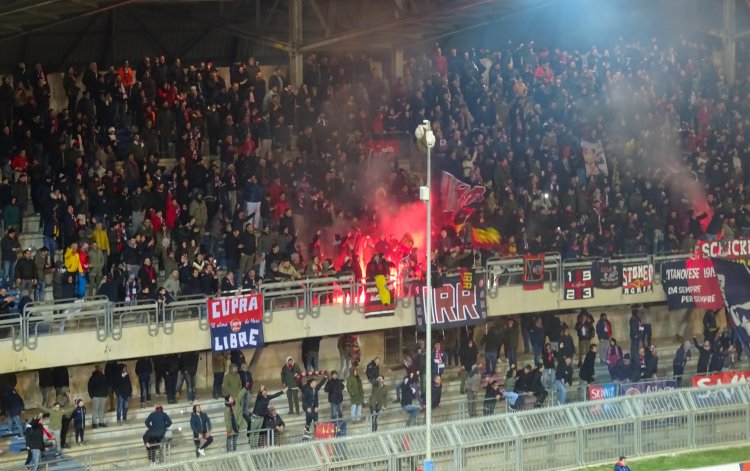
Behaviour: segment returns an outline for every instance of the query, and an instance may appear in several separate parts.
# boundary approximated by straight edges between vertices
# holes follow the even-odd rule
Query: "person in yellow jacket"
[[[107,258],[110,254],[110,244],[108,234],[106,230],[103,227],[102,223],[97,221],[94,229],[92,233],[92,238],[99,248],[105,255]]]
[[[74,242],[66,250],[64,254],[64,262],[67,272],[76,274],[83,273],[83,268],[81,264],[80,257],[78,251],[78,244]]]

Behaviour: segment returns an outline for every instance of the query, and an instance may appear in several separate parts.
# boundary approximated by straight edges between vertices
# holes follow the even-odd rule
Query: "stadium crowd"
[[[167,303],[178,296],[255,289],[260,282],[337,273],[360,273],[358,243],[387,217],[372,206],[375,193],[399,206],[416,201],[420,177],[388,159],[386,168],[368,152],[366,142],[395,133],[410,133],[421,120],[430,120],[435,131],[434,165],[467,183],[487,187],[485,201],[465,212],[466,221],[446,221],[437,229],[433,268],[452,268],[470,262],[471,227],[496,227],[502,239],[488,251],[500,256],[555,251],[567,258],[692,250],[699,238],[744,236],[750,227],[750,203],[744,187],[750,171],[744,132],[749,80],[729,86],[707,48],[685,40],[671,47],[652,42],[618,42],[606,50],[566,51],[513,43],[497,50],[434,52],[409,58],[402,78],[391,84],[374,71],[367,56],[306,56],[303,86],[290,85],[280,68],[266,79],[254,58],[232,64],[226,77],[210,62],[184,67],[178,58],[146,57],[132,69],[128,61],[102,69],[94,62],[79,76],[72,68],[65,74],[66,110],[50,110],[51,93],[42,64],[28,70],[23,63],[0,87],[0,139],[3,281],[29,299],[44,297],[44,270],[52,268],[54,298],[72,298],[97,293],[117,302],[157,297]],[[581,381],[592,382],[595,363],[606,362],[612,379],[631,381],[654,377],[658,358],[636,309],[630,324],[631,353],[623,354],[608,329],[583,312],[574,328],[553,322],[554,316],[503,320],[482,339],[487,381],[482,379],[473,338],[457,338],[433,349],[436,377],[427,379],[439,399],[442,373],[451,356],[461,361],[470,402],[485,388],[484,413],[490,414],[501,396],[517,407],[519,395],[533,394],[539,406],[553,389],[561,404],[572,381],[576,353]],[[354,406],[365,403],[356,363],[342,361],[341,378],[307,379],[291,357],[280,376],[291,410],[298,412],[301,392],[308,427],[317,420],[318,392],[324,386],[340,418],[344,378]],[[243,360],[226,370],[220,358],[213,396],[225,395],[227,433],[237,435],[243,427],[260,427],[271,412],[262,387],[248,419],[234,409],[252,387],[252,377],[226,385],[227,377],[249,373]],[[397,389],[399,401],[411,424],[424,406],[423,345],[404,355],[405,377]],[[161,367],[169,402],[175,400],[177,373],[187,371],[188,398],[195,399],[187,363],[175,356],[141,363],[141,402],[148,402],[150,375]],[[737,360],[730,341],[711,331],[700,351],[699,370],[716,371]],[[45,244],[35,254],[19,244],[25,214],[39,214]],[[373,387],[369,402],[375,430],[378,410],[389,400],[381,375],[373,369],[365,372]],[[111,382],[89,390],[92,400],[105,392],[128,399],[124,371],[112,364]],[[581,140],[602,143],[607,170],[584,161]],[[532,348],[536,365],[521,368],[516,362],[519,339]],[[196,454],[211,432],[197,409]],[[493,379],[502,345],[509,365],[503,381]],[[394,244],[384,236],[374,244],[374,253],[391,253]],[[416,275],[423,271],[410,249],[401,254]],[[681,376],[688,345],[675,357],[675,375]],[[119,418],[127,421],[127,402],[115,401]],[[10,310],[16,300],[2,292],[1,309]],[[385,172],[379,187],[371,188],[372,172]],[[173,168],[164,168],[162,157],[175,157]]]
[[[278,67],[266,80],[255,58],[233,64],[225,78],[210,61],[184,68],[179,59],[145,58],[132,69],[128,61],[102,69],[94,62],[79,77],[72,67],[63,78],[68,108],[50,111],[50,90],[42,64],[30,69],[23,64],[0,87],[0,158],[3,174],[0,197],[5,233],[1,246],[4,283],[16,284],[29,294],[43,282],[44,267],[56,267],[55,298],[100,292],[120,301],[147,295],[167,297],[256,287],[260,281],[360,271],[360,247],[388,216],[374,207],[375,194],[399,206],[416,200],[420,177],[386,158],[386,167],[368,151],[367,143],[391,133],[409,133],[426,118],[435,128],[434,165],[468,183],[487,187],[485,202],[463,211],[464,219],[443,221],[432,233],[437,240],[433,267],[446,268],[470,263],[471,227],[495,227],[502,239],[484,251],[501,255],[558,251],[566,258],[691,250],[699,238],[743,235],[750,226],[744,188],[748,158],[743,134],[748,82],[728,87],[708,48],[685,40],[673,46],[619,41],[606,50],[567,51],[514,43],[495,51],[434,53],[408,58],[403,77],[390,85],[363,56],[306,56],[303,86],[293,87]],[[45,251],[24,255],[18,241],[24,214],[40,214]],[[602,143],[606,168],[584,161],[581,140]],[[415,277],[425,272],[409,247],[400,254]],[[390,253],[395,243],[383,235],[370,241],[378,253]],[[161,166],[160,157],[175,156],[173,168]],[[382,185],[371,187],[372,174],[383,173]],[[217,267],[234,273],[219,281]],[[160,271],[168,278],[157,284]]]

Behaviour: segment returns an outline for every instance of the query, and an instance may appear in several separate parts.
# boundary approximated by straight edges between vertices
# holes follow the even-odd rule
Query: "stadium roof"
[[[265,56],[267,61],[284,62],[289,48],[290,10],[296,1],[302,5],[302,38],[298,45],[302,52],[339,50],[346,51],[385,51],[397,47],[407,49],[420,48],[433,42],[503,20],[528,18],[555,5],[568,5],[582,2],[567,0],[6,0],[0,3],[0,68],[9,68],[21,60],[42,62],[52,69],[70,63],[80,64],[95,60],[112,63],[127,58],[135,59],[143,54],[162,54],[194,61],[209,58],[219,61],[229,61],[252,54]],[[720,35],[721,27],[721,1],[703,2],[683,0],[714,14],[708,19],[692,10],[691,18],[702,23],[694,28]],[[627,5],[674,5],[674,0],[631,0]],[[683,8],[664,18],[665,22],[686,24],[679,14],[691,8]],[[744,17],[750,1],[737,1],[737,17]],[[738,23],[737,31],[741,33],[744,27]]]

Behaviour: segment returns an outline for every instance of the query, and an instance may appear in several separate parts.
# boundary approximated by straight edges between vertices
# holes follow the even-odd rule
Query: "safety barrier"
[[[15,351],[25,348],[36,349],[39,336],[59,334],[67,330],[94,330],[98,340],[103,342],[110,338],[120,340],[126,326],[146,326],[149,336],[158,336],[160,331],[167,335],[172,334],[176,322],[197,321],[201,330],[207,330],[209,326],[206,305],[207,296],[184,296],[166,304],[151,300],[142,300],[120,303],[112,303],[102,296],[79,299],[69,299],[28,303],[20,316],[9,314],[0,320],[0,341],[11,338]],[[292,310],[300,320],[308,316],[318,318],[324,305],[337,305],[347,314],[365,312],[367,299],[364,291],[375,283],[355,280],[351,275],[343,276],[312,277],[286,281],[267,282],[260,285],[260,292],[264,298],[264,323],[272,323],[274,315],[282,311]],[[493,299],[498,296],[500,287],[521,285],[523,281],[523,258],[490,258],[482,268],[475,268],[475,275],[484,277],[488,287],[487,295]],[[544,271],[545,287],[562,299],[563,274],[566,269],[590,267],[595,259],[562,260],[560,254],[552,253],[544,256]],[[658,274],[663,263],[687,258],[688,254],[672,254],[661,256],[644,255],[608,259],[612,261],[634,263],[650,262]],[[394,284],[396,304],[408,309],[420,280],[406,278]],[[239,290],[221,295],[245,294],[253,291]]]
[[[545,470],[566,469],[613,462],[621,455],[637,457],[743,443],[750,439],[750,384],[738,383],[704,388],[693,388],[637,395],[444,422],[432,425],[432,454],[436,470],[470,469],[517,470]],[[191,447],[180,447],[181,453],[168,455],[162,463],[174,470],[225,469],[267,470],[328,470],[355,469],[392,470],[417,469],[424,460],[426,429],[420,425],[332,439],[308,441],[289,445],[241,449],[234,453],[225,453],[218,437],[207,458],[196,459],[189,455]],[[122,451],[107,459],[109,466],[137,469],[146,464],[143,448]],[[90,455],[80,463],[85,470],[100,469],[101,464],[95,455]],[[121,456],[127,454],[127,461]]]

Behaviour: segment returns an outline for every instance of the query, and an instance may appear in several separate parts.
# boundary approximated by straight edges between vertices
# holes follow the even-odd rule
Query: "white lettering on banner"
[[[250,329],[246,331],[233,332],[227,335],[214,337],[214,352],[226,351],[236,349],[255,348],[258,344],[258,337],[259,333],[258,329]]]
[[[750,257],[750,239],[735,239],[727,241],[713,241],[704,243],[699,247],[703,258],[717,257],[718,258],[746,258]]]
[[[666,269],[666,276],[667,280],[681,280],[698,279],[700,275],[700,270],[697,268],[684,268],[680,269]]]
[[[457,322],[462,322],[470,319],[477,320],[481,318],[481,315],[477,309],[478,301],[476,292],[476,288],[470,290],[464,289],[458,282],[456,285],[448,284],[429,290],[423,286],[423,299],[425,299],[429,291],[433,292],[432,304],[431,323],[438,324]]]
[[[230,317],[249,312],[256,311],[259,309],[258,299],[257,295],[250,295],[248,296],[237,296],[225,298],[221,298],[209,300],[209,311],[210,318],[214,320],[222,318]]]
[[[627,266],[623,267],[623,280],[624,284],[630,283],[636,280],[643,280],[647,282],[651,282],[652,278],[653,267],[649,264],[645,265]]]

